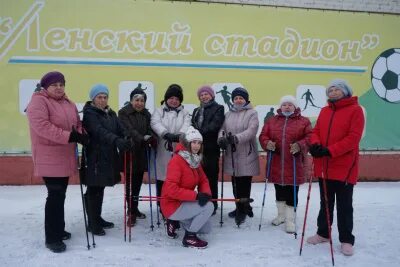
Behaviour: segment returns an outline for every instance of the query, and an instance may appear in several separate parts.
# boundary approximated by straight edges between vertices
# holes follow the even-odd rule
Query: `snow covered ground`
[[[140,220],[132,230],[132,243],[123,242],[123,189],[121,185],[106,189],[103,211],[103,217],[116,223],[116,227],[107,231],[106,236],[96,238],[96,248],[87,251],[86,245],[79,187],[74,185],[68,187],[65,209],[66,213],[66,229],[72,233],[72,239],[67,241],[67,252],[55,255],[44,247],[44,231],[43,227],[46,190],[44,186],[0,186],[0,266],[170,266],[331,266],[331,258],[328,244],[314,246],[304,243],[303,256],[299,256],[299,249],[308,185],[303,185],[300,190],[297,224],[299,233],[297,241],[293,235],[285,234],[283,225],[275,227],[269,223],[276,214],[273,186],[268,186],[266,203],[261,231],[258,231],[263,191],[263,184],[253,184],[252,197],[256,200],[253,204],[255,217],[248,219],[239,229],[235,225],[233,219],[228,218],[227,212],[233,210],[233,204],[225,202],[224,209],[224,224],[222,229],[219,225],[220,215],[212,217],[214,228],[211,234],[202,237],[209,242],[209,248],[202,250],[181,247],[182,230],[179,231],[180,237],[174,240],[168,239],[162,226],[151,231],[149,227],[149,220]],[[345,257],[340,252],[340,243],[338,239],[336,221],[333,226],[333,238],[335,266],[378,266],[383,267],[400,266],[400,207],[399,202],[400,182],[358,183],[354,192],[354,233],[356,237],[355,256]],[[318,186],[315,182],[312,187],[311,200],[306,232],[306,237],[314,233],[316,229],[316,219],[319,205]],[[140,202],[140,209],[150,218],[149,202]],[[231,196],[231,183],[225,183],[225,197]],[[148,188],[145,184],[142,189],[142,194],[147,196]]]

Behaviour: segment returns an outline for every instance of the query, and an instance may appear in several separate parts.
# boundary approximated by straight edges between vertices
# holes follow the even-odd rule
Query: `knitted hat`
[[[351,97],[353,93],[352,88],[348,85],[347,81],[340,79],[335,79],[330,82],[330,83],[327,87],[326,91],[326,95],[328,95],[328,92],[330,88],[335,87],[341,90],[343,93],[345,97]]]
[[[89,93],[89,98],[93,101],[94,99],[97,95],[102,93],[107,95],[107,96],[109,95],[109,91],[106,85],[102,84],[95,84],[91,89]]]
[[[283,103],[290,103],[294,105],[296,107],[298,107],[297,101],[295,97],[291,95],[285,95],[287,96],[283,96],[280,101],[280,105],[281,107]]]
[[[144,102],[148,101],[147,100],[147,96],[145,92],[141,89],[139,88],[137,88],[133,90],[130,94],[130,100],[131,102],[133,98],[138,96],[141,95],[142,95],[143,99],[144,97]]]
[[[205,86],[202,86],[198,89],[197,94],[198,98],[200,98],[200,95],[205,92],[209,94],[213,99],[215,98],[215,94],[213,89],[209,86],[207,85],[203,85]]]
[[[201,133],[192,126],[190,126],[185,134],[185,140],[189,143],[195,140],[203,141],[203,139]]]
[[[55,71],[51,72],[49,72],[42,77],[40,82],[41,88],[42,86],[45,90],[46,89],[52,84],[59,82],[64,84],[65,86],[65,80],[64,76],[61,72]]]
[[[167,102],[168,99],[174,96],[178,98],[181,103],[183,102],[183,92],[181,86],[177,84],[171,84],[167,89],[164,96],[164,102]]]
[[[236,96],[240,96],[244,98],[246,102],[249,102],[249,95],[246,89],[241,87],[237,87],[239,88],[234,89],[231,94],[231,96],[232,102]]]

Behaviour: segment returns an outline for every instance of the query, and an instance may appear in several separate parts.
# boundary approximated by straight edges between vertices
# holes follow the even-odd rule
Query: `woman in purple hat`
[[[76,106],[65,94],[65,79],[63,74],[56,71],[47,73],[43,76],[40,82],[41,90],[34,93],[27,108],[27,115],[29,123],[34,169],[34,175],[43,178],[48,193],[45,206],[45,231],[46,247],[53,252],[58,253],[66,250],[66,246],[63,240],[67,240],[71,238],[71,234],[65,231],[64,210],[64,205],[69,177],[74,175],[77,170],[76,147],[76,142],[85,145],[89,142],[87,135],[83,134],[81,124]]]

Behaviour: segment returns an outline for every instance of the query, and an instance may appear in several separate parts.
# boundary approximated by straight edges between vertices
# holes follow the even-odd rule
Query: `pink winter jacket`
[[[77,171],[76,148],[76,143],[68,143],[69,136],[73,126],[80,132],[82,128],[77,109],[74,103],[65,96],[58,100],[50,97],[46,90],[42,89],[40,92],[34,93],[28,106],[27,111],[27,115],[29,123],[31,140],[32,155],[34,166],[34,175],[41,177],[68,177],[74,175]]]

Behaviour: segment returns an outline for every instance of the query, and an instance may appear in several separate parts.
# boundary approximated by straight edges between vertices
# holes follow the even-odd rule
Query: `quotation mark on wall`
[[[379,36],[375,34],[364,34],[362,39],[361,46],[362,49],[371,49],[371,50],[375,48],[379,45]]]

